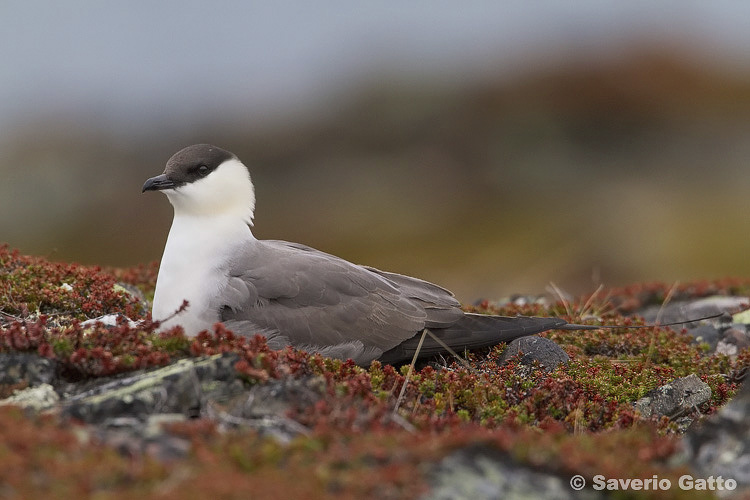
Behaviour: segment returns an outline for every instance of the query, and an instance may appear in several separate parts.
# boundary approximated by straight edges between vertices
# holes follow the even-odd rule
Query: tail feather
[[[508,342],[517,338],[532,335],[554,329],[560,329],[569,324],[561,318],[547,317],[510,317],[475,314],[467,313],[457,322],[445,328],[431,328],[430,331],[455,351],[459,352],[493,346],[503,342]],[[422,336],[421,332],[382,354],[378,359],[383,363],[392,364],[412,360]],[[418,357],[429,357],[446,352],[444,347],[428,335],[424,340]]]
[[[590,330],[623,328],[630,329],[652,328],[656,326],[666,326],[683,325],[703,320],[721,317],[723,313],[705,316],[688,321],[682,321],[653,325],[586,325],[569,323],[563,319],[552,317],[526,317],[522,316],[512,317],[466,313],[459,321],[444,328],[430,328],[431,332],[456,352],[485,348],[516,339],[550,330]],[[383,363],[392,364],[409,361],[413,358],[422,336],[421,332],[382,354],[378,359]],[[419,358],[429,357],[445,353],[445,347],[427,335],[419,351]]]

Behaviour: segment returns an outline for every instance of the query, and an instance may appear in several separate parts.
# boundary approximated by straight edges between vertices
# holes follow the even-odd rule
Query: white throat
[[[164,191],[175,210],[175,216],[184,215],[205,216],[211,218],[225,215],[239,218],[251,226],[254,215],[255,199],[254,188],[247,169],[245,165],[235,158],[224,162],[208,175],[191,183],[169,190]]]

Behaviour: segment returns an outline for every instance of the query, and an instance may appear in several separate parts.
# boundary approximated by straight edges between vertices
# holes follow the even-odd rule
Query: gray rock
[[[736,325],[724,330],[721,334],[720,340],[725,343],[736,346],[738,351],[750,347],[750,337],[744,327],[744,325]]]
[[[14,385],[15,384],[25,383],[31,387],[38,386],[42,384],[52,384],[55,378],[57,369],[57,363],[53,360],[29,353],[5,353],[0,355],[0,384]]]
[[[649,391],[647,395],[635,402],[635,407],[644,417],[657,416],[666,416],[674,420],[690,413],[694,408],[710,399],[711,395],[711,388],[692,373],[686,377],[676,379],[665,385]],[[689,425],[690,421],[685,421]]]
[[[741,310],[750,302],[750,298],[738,296],[713,296],[696,300],[671,302],[665,306],[652,306],[640,312],[646,321],[650,323],[655,322],[658,316],[660,323],[669,323],[693,320],[697,318],[718,314],[726,313],[727,321],[731,321],[731,314]],[[682,325],[673,327],[678,330],[682,328]],[[683,325],[689,328],[691,324]]]
[[[13,405],[18,406],[36,411],[43,411],[55,407],[59,402],[60,398],[52,386],[48,384],[42,384],[35,387],[30,387],[23,390],[17,391],[11,396],[0,401],[0,405]]]
[[[553,341],[543,337],[533,336],[529,336],[513,340],[508,345],[501,357],[500,362],[505,363],[514,356],[521,354],[520,363],[524,365],[532,365],[535,361],[542,365],[547,372],[553,371],[559,364],[567,364],[570,359],[566,352]]]
[[[138,456],[146,454],[162,461],[170,461],[185,457],[189,451],[191,446],[189,439],[165,432],[164,425],[184,421],[188,418],[182,414],[156,414],[147,416],[145,420],[131,417],[121,417],[111,418],[96,426],[87,427],[88,437],[95,437],[97,441],[106,444],[125,456]]]
[[[254,386],[248,391],[234,398],[226,406],[212,401],[208,407],[208,416],[217,421],[225,428],[245,427],[254,429],[262,435],[269,435],[281,442],[286,443],[300,434],[308,434],[309,430],[297,422],[287,417],[289,410],[296,406],[311,406],[325,397],[326,383],[323,377],[309,377],[301,379],[291,379],[273,380],[261,385]]]
[[[64,417],[73,418],[92,425],[76,428],[84,440],[93,437],[127,455],[149,454],[163,460],[170,460],[184,455],[189,448],[189,440],[164,432],[161,424],[203,415],[215,420],[221,428],[252,428],[264,435],[270,435],[282,442],[290,442],[294,437],[310,432],[305,427],[287,417],[288,412],[297,405],[312,405],[325,396],[326,384],[322,377],[290,378],[249,386],[240,378],[234,368],[239,355],[228,353],[208,357],[179,360],[165,367],[138,371],[100,379],[72,382],[54,378],[56,365],[49,360],[31,354],[0,356],[6,367],[5,380],[11,383],[50,381],[57,385],[43,384],[20,391],[0,403],[20,406],[37,411],[57,408]]]
[[[188,416],[198,416],[208,395],[215,399],[223,397],[227,399],[241,391],[243,386],[236,376],[233,366],[238,358],[236,354],[222,354],[209,357],[180,360],[166,367],[145,371],[132,373],[125,376],[101,380],[81,392],[68,396],[64,402],[64,414],[86,422],[101,422],[114,416],[144,419],[148,416],[158,413],[178,413]]]
[[[496,449],[486,446],[472,446],[455,451],[443,459],[428,472],[429,492],[423,496],[421,500],[465,500],[536,499],[557,499],[562,500],[607,498],[605,494],[590,489],[574,490],[571,486],[569,477],[560,477],[513,463],[507,455]]]
[[[687,333],[692,337],[696,343],[707,343],[711,352],[715,351],[720,339],[720,333],[718,329],[712,325],[708,324],[704,324],[693,328],[687,329]]]
[[[726,479],[734,479],[740,487],[733,493],[740,493],[740,490],[750,491],[750,418],[750,384],[744,383],[737,395],[717,413],[702,421],[700,425],[688,430],[683,439],[683,454],[679,462],[689,464],[699,477],[720,476]]]
[[[716,353],[726,355],[732,358],[736,357],[739,351],[736,345],[722,341],[719,341],[716,349]]]

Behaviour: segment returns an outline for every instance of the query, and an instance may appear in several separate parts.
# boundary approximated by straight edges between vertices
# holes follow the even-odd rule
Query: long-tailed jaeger
[[[255,238],[251,230],[255,204],[254,187],[247,167],[232,153],[212,145],[198,144],[179,151],[168,160],[164,173],[146,181],[141,191],[162,191],[174,207],[174,217],[160,265],[153,304],[152,318],[162,321],[162,330],[180,324],[187,335],[193,336],[219,322],[239,335],[264,335],[270,347],[278,349],[288,345],[342,359],[352,358],[359,365],[368,365],[372,360],[393,363],[411,360],[425,329],[456,351],[486,347],[553,329],[591,329],[591,325],[573,325],[554,317],[508,317],[465,313],[449,290],[422,280],[355,264],[301,244]],[[425,336],[419,355],[423,357],[445,352],[444,347],[430,336]],[[185,300],[189,302],[186,309],[175,315]]]

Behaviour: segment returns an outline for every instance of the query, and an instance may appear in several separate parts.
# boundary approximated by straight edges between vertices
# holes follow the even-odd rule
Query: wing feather
[[[426,282],[353,264],[339,258],[302,245],[278,241],[261,241],[231,265],[227,296],[232,300],[222,309],[221,318],[228,325],[247,333],[254,328],[281,343],[322,349],[332,346],[355,343],[370,354],[384,352],[413,336],[428,324],[454,322],[462,315],[458,303],[450,292]]]
[[[567,322],[557,318],[506,317],[465,314],[451,292],[429,282],[354,264],[303,245],[276,241],[259,241],[244,252],[234,252],[242,256],[229,266],[230,279],[224,292],[225,303],[219,305],[222,321],[238,334],[264,334],[272,348],[280,349],[287,345],[340,358],[351,358],[360,365],[366,365],[375,358],[389,363],[409,360],[414,353],[422,330],[427,328],[452,347],[460,350],[482,347],[558,327]],[[422,356],[443,352],[443,346],[428,337],[422,348]]]

